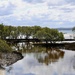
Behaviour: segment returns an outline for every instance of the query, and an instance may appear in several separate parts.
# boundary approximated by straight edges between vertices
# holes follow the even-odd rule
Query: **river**
[[[46,53],[47,52],[43,52],[39,53],[41,52],[37,53],[39,52],[29,53],[25,53],[23,54],[24,58],[21,60],[20,60],[13,64],[9,66],[4,69],[1,69],[0,71],[0,75],[75,75],[75,52],[74,51],[64,50],[52,50],[54,51],[50,51]]]
[[[5,67],[5,69],[1,68],[0,69],[0,75],[75,75],[75,51],[61,49],[59,50],[54,50],[46,52],[34,52],[28,53],[30,52],[26,53],[23,53],[24,58],[21,60],[20,60],[13,64],[9,66]],[[69,34],[69,31],[66,33]],[[70,37],[68,36],[66,35],[66,37]],[[62,32],[64,33],[63,30]]]

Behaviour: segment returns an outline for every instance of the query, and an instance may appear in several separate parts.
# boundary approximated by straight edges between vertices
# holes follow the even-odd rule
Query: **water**
[[[23,54],[24,56],[24,58],[22,60],[18,61],[12,65],[11,65],[7,67],[6,68],[6,69],[2,71],[2,74],[0,70],[0,75],[75,75],[75,52],[74,51],[62,50],[52,50],[54,51],[45,52],[37,53],[39,52],[35,53],[27,53]]]
[[[69,33],[73,33],[72,30],[73,29],[58,29],[59,32],[62,32],[66,34]]]
[[[25,53],[23,54],[24,58],[21,60],[20,60],[13,64],[9,66],[8,66],[4,69],[0,69],[0,75],[75,75],[75,51],[67,50],[52,50],[54,51],[43,52],[45,51],[41,52],[37,52]],[[61,31],[64,33],[71,33],[71,31]]]

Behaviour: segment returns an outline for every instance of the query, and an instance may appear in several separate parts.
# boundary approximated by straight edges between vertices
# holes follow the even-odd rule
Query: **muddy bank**
[[[71,50],[75,51],[75,43],[68,43],[66,44],[65,45],[65,49],[70,50]]]
[[[21,53],[17,52],[13,51],[15,52],[8,53],[4,53],[0,52],[0,67],[5,67],[10,65],[18,61],[19,59],[20,61],[23,57]]]

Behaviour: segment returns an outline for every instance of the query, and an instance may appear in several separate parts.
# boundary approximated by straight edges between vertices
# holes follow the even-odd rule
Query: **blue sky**
[[[75,25],[75,0],[0,0],[0,23],[4,23],[6,25],[20,26],[18,25],[23,26],[31,26],[38,25],[42,27],[58,28],[59,27],[74,27]]]

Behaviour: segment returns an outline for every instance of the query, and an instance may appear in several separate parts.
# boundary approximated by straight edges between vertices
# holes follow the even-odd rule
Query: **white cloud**
[[[62,25],[64,23],[62,22],[58,22],[59,25]]]
[[[17,5],[16,6],[16,7],[13,14],[14,14],[14,16],[20,20],[27,19],[32,19],[33,17],[40,18],[40,19],[44,17],[46,14],[49,20],[62,20],[65,21],[63,20],[70,21],[74,21],[75,19],[74,13],[75,13],[74,9],[72,8],[75,8],[75,6],[70,5],[70,4],[59,6],[51,6],[54,8],[50,9],[49,6],[48,7],[47,3],[44,3],[32,4],[25,2],[21,2],[23,1],[19,0],[18,4],[17,1],[11,2]],[[64,12],[67,10],[62,10],[63,7],[63,9],[68,8],[73,9],[71,12]],[[54,0],[52,1],[56,2]]]
[[[45,2],[49,4],[55,5],[59,5],[67,2],[64,0],[42,0]]]
[[[0,7],[2,7],[3,8],[8,6],[8,1],[4,0],[2,0],[4,1],[0,0]]]
[[[25,0],[26,1],[22,0],[0,0],[0,9],[1,7],[0,11],[1,9],[0,13],[1,11],[0,18],[5,19],[5,18],[10,19],[10,17],[17,20],[18,21],[26,20],[31,21],[33,21],[35,19],[40,19],[38,20],[46,23],[48,22],[45,22],[50,20],[51,21],[58,21],[60,25],[61,23],[62,25],[63,20],[64,21],[74,22],[75,20],[75,14],[74,16],[75,12],[75,5],[73,5],[69,3],[68,4],[66,0],[43,0],[37,2],[37,1],[36,0],[32,0],[32,2],[34,1],[38,3],[33,4],[35,3],[28,2]],[[15,9],[14,7],[15,5]],[[11,12],[8,12],[9,11]]]
[[[15,9],[13,15],[14,13],[15,17],[22,19],[32,19],[32,17],[34,17],[38,18],[39,16],[39,18],[44,17],[42,16],[48,13],[48,6],[45,4],[44,3],[40,4],[32,4],[24,2],[26,3],[22,4],[22,6],[17,6]]]

